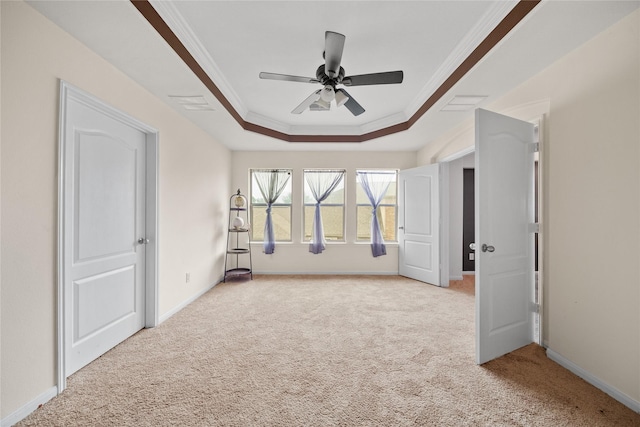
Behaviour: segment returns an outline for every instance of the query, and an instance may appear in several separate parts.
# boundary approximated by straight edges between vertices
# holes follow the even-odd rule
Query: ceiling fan
[[[337,107],[344,105],[355,116],[362,114],[365,110],[357,101],[342,88],[336,89],[336,85],[341,84],[348,87],[355,86],[387,84],[397,84],[403,82],[403,71],[395,71],[349,76],[345,76],[345,70],[340,65],[346,37],[342,34],[330,31],[325,31],[325,48],[323,56],[326,62],[318,67],[315,78],[263,72],[259,74],[260,79],[265,79],[309,83],[320,83],[324,87],[313,93],[291,112],[298,115],[308,108],[313,111],[326,111],[330,109],[331,102],[335,100]]]

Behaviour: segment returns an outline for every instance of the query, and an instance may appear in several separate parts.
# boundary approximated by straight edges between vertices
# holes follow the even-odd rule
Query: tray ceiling
[[[335,150],[415,150],[453,128],[471,120],[474,108],[485,106],[637,8],[640,2],[634,1],[456,1],[153,1],[27,1],[30,5],[180,113],[233,150],[315,150],[329,148]],[[262,80],[258,76],[261,71],[312,77],[323,62],[324,34],[329,29],[346,35],[342,64],[348,75],[404,70],[402,84],[350,87],[348,91],[367,111],[356,117],[343,107],[321,112],[306,111],[297,116],[290,111],[321,85],[316,84]]]

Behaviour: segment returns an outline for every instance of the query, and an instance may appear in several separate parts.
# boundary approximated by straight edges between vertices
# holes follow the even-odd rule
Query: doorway
[[[472,245],[475,241],[475,193],[474,189],[475,183],[474,177],[476,171],[472,168],[463,168],[463,207],[462,252],[462,274],[468,274],[475,271],[475,252],[472,248]]]
[[[157,267],[158,236],[157,217],[157,169],[158,136],[157,131],[68,83],[60,82],[60,102],[58,255],[58,393],[65,389],[67,377],[142,328],[156,326],[158,322]]]
[[[463,288],[473,295],[476,270],[469,270],[464,265],[464,261],[470,258],[477,259],[478,254],[469,249],[469,242],[463,235],[471,230],[470,222],[466,220],[464,199],[475,199],[474,189],[467,193],[465,182],[472,182],[470,176],[473,171],[474,181],[477,177],[477,170],[474,170],[475,154],[473,147],[469,148],[440,159],[449,165],[450,197],[448,203],[450,226],[450,250],[441,253],[449,258],[451,285],[457,288]],[[539,152],[534,154],[535,164],[535,173],[532,185],[535,189],[535,221],[537,231],[534,235],[535,247],[533,251],[534,259],[535,284],[531,301],[534,310],[533,319],[532,341],[543,346],[543,295],[544,287],[542,282],[544,265],[543,248],[543,235],[544,207],[543,158],[542,151],[544,147],[544,121],[542,115],[537,115],[537,119],[527,120],[535,126],[535,138],[538,142]],[[469,140],[474,137],[469,131]]]

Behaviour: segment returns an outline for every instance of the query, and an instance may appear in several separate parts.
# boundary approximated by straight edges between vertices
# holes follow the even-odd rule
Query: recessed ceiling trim
[[[360,133],[367,133],[375,131],[381,129],[387,128],[397,124],[406,122],[410,116],[405,114],[404,112],[400,112],[366,123],[361,126],[362,132]]]
[[[259,126],[262,126],[273,129],[284,134],[288,134],[292,133],[291,126],[278,120],[270,119],[272,118],[253,112],[254,111],[249,111],[246,116],[245,121],[253,123]]]
[[[520,22],[526,17],[541,0],[521,0],[498,25],[444,82],[409,120],[410,127],[414,124],[459,81],[494,47]]]
[[[157,12],[163,21],[165,21],[185,47],[208,75],[215,81],[217,86],[234,108],[242,117],[246,117],[247,110],[240,98],[233,89],[216,63],[207,50],[202,44],[199,39],[193,32],[182,16],[171,1],[164,1],[150,0],[152,6]]]
[[[161,36],[207,88],[218,100],[238,123],[242,125],[243,119],[207,74],[193,57],[182,43],[177,37],[169,28],[165,22],[147,0],[130,0],[134,6]]]
[[[477,23],[458,44],[452,52],[425,85],[416,97],[414,102],[405,109],[408,118],[419,110],[429,96],[451,75],[452,71],[459,67],[464,61],[487,36],[492,31],[495,29],[514,7],[514,1],[503,1],[492,4],[491,7]]]
[[[363,142],[407,130],[412,126],[437,102],[522,20],[534,9],[541,0],[520,0],[507,15],[439,87],[433,93],[425,102],[407,121],[374,131],[358,135],[292,135],[246,121],[213,81],[211,77],[198,62],[155,9],[148,0],[130,0],[136,8],[219,101],[243,129],[290,142]]]

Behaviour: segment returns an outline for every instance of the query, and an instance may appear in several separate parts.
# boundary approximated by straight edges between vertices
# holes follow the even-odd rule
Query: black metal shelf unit
[[[231,196],[230,200],[229,215],[229,222],[225,262],[225,269],[224,282],[230,278],[243,277],[247,276],[252,280],[252,267],[250,237],[250,227],[248,219],[247,200],[245,196],[238,189],[237,193]]]

